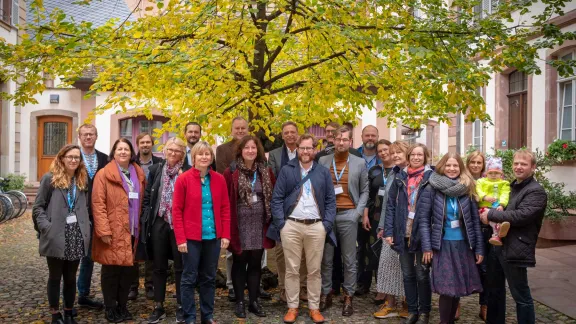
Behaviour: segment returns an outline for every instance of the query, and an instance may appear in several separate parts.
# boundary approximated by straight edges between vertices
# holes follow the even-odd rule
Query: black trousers
[[[233,254],[232,279],[234,290],[236,295],[237,301],[244,301],[244,286],[248,285],[249,299],[250,303],[256,301],[259,296],[260,281],[261,275],[261,261],[263,253],[263,249],[255,250],[244,251],[240,254]]]
[[[183,267],[181,254],[178,250],[174,233],[167,222],[161,217],[157,217],[152,227],[150,240],[152,252],[153,268],[154,300],[157,302],[165,302],[166,287],[168,274],[168,260],[173,258],[176,286],[177,303],[181,305],[181,295],[180,290]]]
[[[126,306],[131,283],[133,279],[137,274],[133,266],[102,265],[101,270],[101,284],[105,307],[109,310],[118,306]]]
[[[358,268],[357,272],[358,278],[358,285],[369,289],[372,283],[372,279],[378,269],[379,261],[379,256],[376,256],[372,251],[371,246],[376,240],[377,235],[376,231],[377,231],[378,222],[370,218],[371,230],[367,231],[363,228],[362,223],[358,223],[358,233],[357,237],[358,249],[358,254],[357,258],[358,262]]]
[[[482,262],[478,267],[481,281],[483,289],[483,292],[479,293],[479,305],[488,305],[488,297],[487,274],[487,266],[489,258],[490,253],[492,249],[492,245],[488,242],[491,237],[493,232],[491,226],[482,224],[481,229],[484,247],[485,255],[484,253],[484,258]]]
[[[332,276],[332,288],[338,295],[340,292],[341,286],[344,280],[343,271],[343,267],[340,246],[340,242],[338,239],[337,245],[334,249],[333,265]]]
[[[47,286],[48,301],[51,309],[59,310],[60,288],[61,279],[63,279],[63,293],[64,309],[72,309],[74,304],[76,291],[76,274],[79,266],[80,260],[69,261],[51,257],[46,258],[49,271],[49,276]]]
[[[439,302],[440,324],[455,324],[455,317],[459,302],[460,302],[460,298],[456,297],[452,297],[443,295],[440,295]]]
[[[145,263],[145,270],[144,274],[145,280],[145,288],[149,288],[153,287],[153,275],[154,265],[153,260],[146,260]],[[135,276],[133,281],[131,285],[131,290],[136,290],[139,288],[140,268],[141,263],[137,263],[134,265],[137,276]]]

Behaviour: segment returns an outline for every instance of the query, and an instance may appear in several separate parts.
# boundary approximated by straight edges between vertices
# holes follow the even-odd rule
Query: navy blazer
[[[420,233],[423,251],[429,252],[433,250],[440,251],[444,230],[444,224],[446,220],[446,195],[440,191],[435,189],[430,184],[419,194],[420,198],[420,204],[417,212],[417,216],[420,221]],[[460,225],[464,227],[464,231],[465,239],[468,243],[470,248],[475,254],[484,255],[484,249],[483,238],[480,226],[480,219],[478,211],[478,206],[475,200],[468,195],[458,197],[458,203],[460,216]]]
[[[276,241],[280,241],[280,231],[284,226],[287,218],[292,212],[296,206],[302,190],[298,185],[302,179],[300,167],[300,163],[298,159],[291,159],[281,170],[276,182],[271,203],[272,223],[268,228],[267,237]],[[336,237],[332,230],[335,219],[336,211],[336,199],[330,171],[326,168],[314,162],[310,171],[310,180],[313,187],[314,195],[327,236],[327,241],[336,246]]]

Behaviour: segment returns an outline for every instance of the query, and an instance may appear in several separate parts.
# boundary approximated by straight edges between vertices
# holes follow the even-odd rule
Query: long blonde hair
[[[81,152],[79,145],[69,144],[63,147],[58,153],[56,157],[51,164],[49,170],[52,174],[52,179],[51,184],[56,188],[63,189],[67,189],[71,186],[70,179],[66,173],[66,169],[63,160],[66,154],[70,151],[76,149]],[[88,186],[88,174],[83,160],[83,156],[81,154],[78,167],[75,171],[74,176],[76,179],[76,185],[79,190],[87,190]]]
[[[445,175],[445,167],[447,162],[450,158],[454,158],[457,162],[459,166],[460,170],[459,182],[465,185],[468,189],[468,194],[477,201],[479,200],[478,194],[477,194],[475,181],[471,174],[465,166],[463,161],[459,154],[454,153],[450,152],[444,155],[436,165],[435,170],[438,174]]]

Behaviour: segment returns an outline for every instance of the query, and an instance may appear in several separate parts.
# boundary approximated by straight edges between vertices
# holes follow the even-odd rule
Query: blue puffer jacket
[[[416,200],[416,213],[412,227],[408,249],[406,252],[405,242],[406,224],[409,212],[408,205],[407,180],[408,176],[406,167],[403,171],[397,165],[393,169],[396,175],[393,183],[389,191],[388,199],[385,217],[385,237],[393,237],[394,242],[392,249],[401,254],[405,252],[415,253],[421,251],[421,242],[420,233],[418,229],[420,225],[420,221],[417,213],[420,207],[420,192],[427,187],[429,178],[434,169],[427,165],[425,167],[423,178],[420,183]]]
[[[422,246],[422,250],[426,252],[434,250],[439,251],[441,247],[444,229],[444,223],[446,219],[446,195],[440,191],[435,189],[429,184],[419,195],[420,199],[419,209],[417,209],[417,217],[420,221],[420,233]],[[477,203],[468,195],[458,197],[458,203],[460,216],[460,225],[463,226],[465,239],[468,243],[470,248],[475,254],[484,255],[484,248]]]

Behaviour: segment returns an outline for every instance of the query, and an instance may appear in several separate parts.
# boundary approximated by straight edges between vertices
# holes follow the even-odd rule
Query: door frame
[[[30,138],[29,142],[30,148],[29,154],[30,154],[28,177],[30,182],[35,182],[40,180],[37,175],[38,165],[38,125],[38,117],[47,116],[55,116],[72,117],[72,143],[78,143],[77,136],[78,138],[79,117],[79,113],[73,111],[57,109],[44,109],[36,111],[30,113]]]

